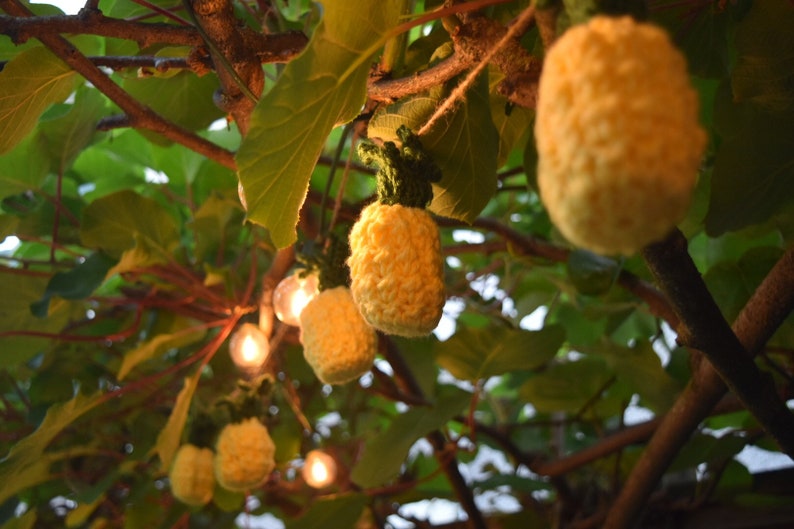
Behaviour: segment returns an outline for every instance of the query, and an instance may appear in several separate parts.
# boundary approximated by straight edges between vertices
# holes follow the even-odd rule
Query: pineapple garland
[[[359,155],[365,164],[378,163],[378,200],[364,208],[359,219],[352,228],[349,237],[351,252],[348,262],[350,270],[352,296],[365,319],[375,328],[385,333],[409,337],[426,336],[438,325],[446,299],[443,274],[443,262],[437,225],[425,208],[432,200],[433,192],[431,183],[440,180],[441,174],[439,169],[424,151],[418,137],[403,125],[397,132],[403,148],[399,149],[391,142],[385,142],[383,148],[365,142],[359,145]]]
[[[377,337],[375,331],[362,316],[354,302],[350,290],[346,285],[348,275],[344,263],[348,249],[336,239],[330,236],[326,254],[309,258],[311,265],[319,270],[319,293],[305,306],[300,315],[301,340],[305,358],[320,381],[326,384],[343,384],[357,379],[372,368],[377,349]]]
[[[690,84],[685,60],[661,28],[626,17],[614,18],[598,15],[588,23],[567,30],[547,53],[540,80],[535,129],[538,152],[538,184],[542,200],[553,222],[564,236],[576,245],[598,253],[630,255],[648,244],[661,239],[685,216],[691,202],[699,165],[706,142],[706,135],[699,125],[697,95]]]

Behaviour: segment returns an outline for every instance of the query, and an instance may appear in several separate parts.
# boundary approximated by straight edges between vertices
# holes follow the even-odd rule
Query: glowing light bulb
[[[307,454],[302,471],[302,475],[307,484],[312,487],[318,489],[326,487],[335,481],[337,474],[337,467],[335,459],[327,453],[319,450],[312,450]]]
[[[297,273],[287,277],[278,284],[273,293],[273,306],[276,317],[283,322],[289,325],[296,326],[300,326],[300,314],[304,308],[318,292],[318,281],[317,276],[313,274],[301,279]]]
[[[242,369],[250,369],[260,367],[266,360],[270,351],[269,342],[257,325],[249,323],[240,326],[231,337],[230,344],[230,355],[236,366]]]

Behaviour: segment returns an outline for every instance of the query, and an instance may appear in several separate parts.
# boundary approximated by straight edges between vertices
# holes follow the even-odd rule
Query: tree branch
[[[602,529],[626,529],[633,526],[639,516],[647,498],[664,472],[695,429],[727,389],[714,367],[709,362],[701,362],[689,383],[670,411],[665,416],[631,473],[621,492],[614,502]],[[733,330],[746,351],[756,354],[779,327],[794,307],[794,248],[790,248],[772,269],[751,297],[734,323]]]
[[[789,456],[794,457],[794,416],[779,397],[770,380],[765,379],[749,353],[727,323],[707,288],[687,251],[687,240],[677,229],[667,240],[645,247],[643,254],[650,269],[661,289],[668,297],[681,322],[676,329],[681,343],[702,352],[720,375],[726,384]]]
[[[231,169],[235,169],[234,154],[167,120],[133,98],[105,74],[67,40],[57,34],[51,33],[36,37],[58,57],[89,81],[115,103],[129,116],[131,126],[152,131],[189,148]],[[34,14],[17,0],[0,0],[0,6],[6,12],[19,17],[30,17]]]

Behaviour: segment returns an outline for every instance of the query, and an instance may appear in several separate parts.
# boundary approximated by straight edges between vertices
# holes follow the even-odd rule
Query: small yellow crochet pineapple
[[[354,302],[350,290],[343,285],[323,291],[310,301],[300,314],[301,339],[305,357],[320,381],[327,384],[343,384],[356,379],[371,369],[377,349],[377,336],[374,330],[363,317]]]
[[[178,500],[190,506],[201,506],[206,504],[212,499],[215,483],[215,479],[213,471],[213,452],[208,448],[202,448],[189,443],[180,446],[175,455],[169,474],[169,479],[173,496]]]
[[[381,166],[378,172],[378,202],[368,205],[352,228],[349,237],[351,254],[348,260],[353,297],[365,319],[375,328],[385,333],[411,337],[428,335],[439,323],[446,298],[443,271],[443,265],[438,228],[431,216],[424,208],[432,199],[432,182],[440,178],[440,170],[424,155],[417,137],[402,126],[397,132],[403,143],[402,152],[392,142],[385,142],[383,150],[367,144],[360,145],[359,152],[365,163],[380,162]]]
[[[275,446],[266,427],[255,417],[245,419],[241,422],[228,424],[222,429],[216,444],[216,453],[214,461],[215,474],[219,484],[228,490],[244,492],[263,483],[275,467],[274,455],[275,451]]]
[[[551,48],[545,60],[540,81],[535,130],[539,158],[538,183],[541,197],[553,222],[564,236],[575,245],[603,254],[632,254],[646,245],[661,239],[683,218],[689,207],[707,137],[699,125],[697,96],[690,84],[685,61],[662,29],[626,17],[613,18],[598,15],[587,24],[570,28]]]

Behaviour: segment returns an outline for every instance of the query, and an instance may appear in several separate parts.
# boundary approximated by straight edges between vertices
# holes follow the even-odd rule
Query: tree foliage
[[[792,521],[790,470],[753,474],[736,455],[750,446],[794,457],[794,418],[785,404],[794,390],[794,257],[791,246],[794,233],[794,5],[784,0],[357,1],[91,0],[74,16],[51,5],[0,0],[0,236],[9,245],[0,254],[0,527],[226,527],[266,513],[290,529],[328,527],[666,527],[719,525],[728,512],[737,527],[773,527],[771,519]],[[570,246],[552,226],[535,189],[534,107],[544,51],[562,31],[598,13],[633,15],[664,27],[686,56],[709,139],[692,208],[675,233],[632,257],[599,256]],[[393,141],[402,124],[416,131],[442,173],[430,205],[441,232],[448,302],[438,334],[417,340],[380,335],[378,361],[359,381],[334,387],[321,385],[302,355],[299,331],[274,319],[271,301],[275,284],[334,240],[342,240],[375,191],[374,170],[357,160],[355,146],[360,140]],[[193,509],[172,498],[166,474],[178,447],[187,441],[211,444],[220,427],[251,410],[266,424],[276,445],[276,471],[247,496],[217,488],[211,504]],[[244,322],[258,323],[270,338],[271,356],[257,372],[240,371],[228,357],[229,336]],[[340,472],[332,486],[313,490],[299,473],[307,452],[319,448],[334,456]]]

